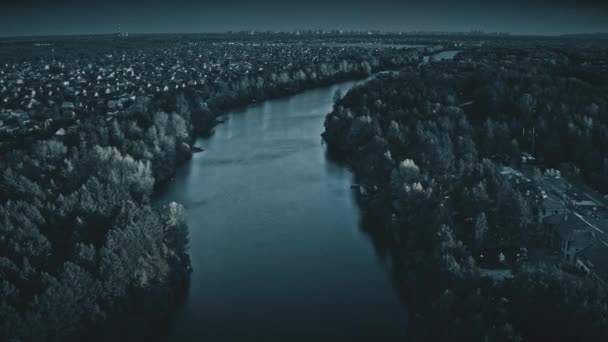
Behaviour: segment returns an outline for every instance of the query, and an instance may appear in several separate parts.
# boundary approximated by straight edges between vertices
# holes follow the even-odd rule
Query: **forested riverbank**
[[[289,339],[352,341],[378,340],[387,341],[404,341],[408,308],[403,307],[382,263],[378,259],[367,235],[361,231],[359,210],[352,188],[352,174],[343,165],[327,157],[325,147],[319,139],[326,113],[331,109],[334,95],[347,92],[353,85],[366,81],[350,81],[305,91],[295,95],[238,108],[221,116],[225,123],[215,127],[212,135],[199,138],[195,144],[205,147],[205,151],[179,167],[174,180],[160,188],[155,202],[161,204],[177,201],[185,206],[190,234],[190,253],[193,269],[191,284],[184,302],[177,312],[167,341],[200,340],[225,341],[255,340],[280,341]]]
[[[550,214],[544,207],[539,176],[529,179],[511,171],[520,165],[522,152],[529,151],[549,167],[557,167],[562,163],[579,168],[578,175],[600,189],[605,189],[600,175],[608,170],[599,161],[606,156],[606,96],[601,90],[606,84],[606,67],[601,63],[578,64],[583,58],[597,62],[607,51],[571,47],[551,48],[520,48],[488,45],[463,51],[454,61],[436,62],[396,74],[384,75],[352,90],[336,104],[326,119],[323,136],[333,154],[349,163],[357,177],[369,229],[382,255],[386,255],[395,280],[411,313],[409,334],[413,341],[457,340],[462,341],[595,341],[608,339],[608,296],[602,283],[576,269],[572,270],[528,255],[532,236],[546,227],[541,219]]]
[[[0,159],[0,221],[0,338],[7,340],[96,340],[157,338],[157,331],[148,327],[162,327],[173,310],[189,280],[188,230],[184,222],[184,207],[174,202],[162,208],[152,208],[151,199],[156,185],[171,179],[178,164],[189,158],[195,135],[211,130],[218,114],[239,105],[294,93],[309,88],[342,80],[364,77],[375,71],[417,64],[421,56],[417,50],[384,49],[358,54],[349,48],[347,59],[324,56],[328,49],[320,49],[322,59],[306,67],[293,65],[266,72],[257,77],[226,78],[203,84],[181,79],[182,83],[150,96],[133,92],[121,106],[72,87],[69,81],[55,90],[41,92],[34,83],[36,78],[15,80],[11,85],[18,86],[17,99],[21,91],[46,95],[37,102],[48,102],[49,106],[30,110],[28,120],[13,110],[6,121],[26,128],[34,121],[44,122],[44,130],[37,134],[3,136],[3,153]],[[99,54],[80,59],[53,61],[52,67],[44,69],[58,77],[85,68],[96,71],[92,66]],[[112,63],[100,66],[100,75],[78,76],[78,84],[94,83],[103,88],[118,76]],[[131,78],[146,69],[130,67],[128,72]],[[124,91],[120,82],[105,94]],[[64,101],[73,105],[62,105],[60,114],[56,104]],[[234,67],[228,63],[221,68],[227,71]],[[21,106],[16,99],[10,106]]]

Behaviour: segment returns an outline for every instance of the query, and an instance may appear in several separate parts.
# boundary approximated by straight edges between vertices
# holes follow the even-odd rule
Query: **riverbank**
[[[284,88],[278,92],[269,91],[270,96],[264,100],[253,99],[248,101],[260,102],[283,98],[292,94],[309,89],[315,89],[324,85],[331,84],[336,80],[343,80],[360,79],[371,76],[367,73],[363,74],[354,73],[349,75],[334,77],[332,79],[320,80],[316,83],[300,83],[299,86],[295,86]],[[197,119],[194,113],[190,114],[193,126],[189,140],[190,147],[196,141],[195,136],[198,135],[209,137],[212,130],[217,124],[232,124],[229,122],[224,122],[224,119],[218,120],[218,117],[223,116],[224,111],[213,111],[209,110],[207,114],[213,113],[212,118],[201,120]],[[397,69],[409,65],[417,65],[422,57],[417,50],[407,50],[412,55],[402,59],[408,63],[399,65]],[[177,181],[178,177],[176,177],[175,172],[177,168],[182,162],[191,158],[192,153],[184,155],[180,162],[176,163],[171,174],[172,181]],[[165,181],[157,182],[157,191],[172,186]],[[236,102],[235,108],[238,112],[238,108],[244,110],[249,107],[241,102],[247,102],[245,99],[240,102]],[[189,111],[191,107],[186,106],[178,109],[183,113]],[[388,70],[377,71],[376,74],[391,72],[392,68],[388,68]],[[193,98],[194,103],[200,102],[200,99]],[[184,102],[178,99],[176,102]],[[435,48],[429,51],[436,51]],[[332,101],[334,95],[332,92]],[[200,144],[204,144],[203,140]],[[193,268],[196,269],[196,264]],[[191,101],[186,102],[191,103]]]
[[[159,186],[174,176],[177,165],[192,157],[192,144],[202,127],[213,127],[217,114],[232,106],[250,101],[293,92],[317,84],[347,77],[363,76],[381,68],[396,67],[416,60],[417,53],[392,50],[375,50],[361,58],[348,54],[339,59],[276,72],[262,72],[257,76],[198,83],[203,77],[196,68],[184,68],[182,61],[170,61],[175,68],[144,63],[134,68],[125,66],[126,55],[116,67],[109,55],[97,56],[117,71],[100,71],[90,83],[82,78],[77,87],[101,87],[105,89],[74,89],[63,84],[54,98],[52,93],[41,99],[45,104],[25,115],[12,115],[8,123],[19,125],[2,144],[3,152],[1,156],[0,214],[5,223],[0,238],[3,312],[0,317],[0,338],[29,340],[60,339],[115,339],[120,333],[137,339],[154,332],[140,327],[157,326],[173,310],[191,272],[183,207],[175,203],[153,208],[151,199]],[[77,65],[88,59],[78,59],[78,64],[66,59],[41,70],[46,74],[75,72],[77,68],[91,69],[93,64]],[[117,78],[138,80],[139,87],[127,82],[134,96],[125,96]],[[187,55],[190,63],[200,62],[181,48],[169,52]],[[171,78],[171,70],[178,70],[190,80]],[[156,83],[143,83],[136,73],[154,78]],[[171,87],[158,85],[165,75],[171,82]],[[62,103],[62,110],[46,105]],[[142,54],[128,59],[141,62]],[[23,82],[25,89],[32,81],[27,77]],[[110,80],[117,81],[116,87],[105,84]],[[107,98],[120,95],[120,101]]]
[[[526,69],[546,67],[541,59],[537,65],[513,63],[522,69],[508,70],[493,49],[485,52],[486,68],[474,73],[476,61],[469,55],[456,61],[436,62],[378,78],[352,90],[336,104],[326,119],[323,136],[329,148],[351,166],[359,184],[361,202],[367,215],[369,230],[381,252],[389,256],[395,283],[411,313],[408,337],[415,342],[444,340],[465,341],[484,340],[529,341],[582,339],[589,341],[604,340],[608,334],[606,319],[607,292],[601,283],[579,271],[571,272],[528,256],[529,237],[551,225],[540,220],[543,211],[543,195],[537,182],[541,177],[518,177],[509,165],[517,164],[526,141],[519,136],[522,113],[506,98],[517,99],[513,94],[494,97],[490,115],[485,107],[468,108],[488,100],[487,95],[504,86],[500,80],[529,85],[535,81]],[[563,92],[578,91],[585,95],[588,89],[571,87]],[[543,95],[535,99],[553,103]],[[555,118],[552,112],[547,112],[547,117]]]
[[[190,228],[190,247],[193,270],[190,289],[183,306],[179,310],[168,340],[204,340],[228,341],[255,338],[263,340],[288,340],[297,337],[314,340],[370,340],[377,338],[387,341],[402,341],[405,335],[407,315],[388,277],[384,263],[376,254],[373,246],[359,224],[359,211],[352,189],[352,175],[347,169],[328,158],[319,138],[325,115],[331,109],[335,93],[344,93],[358,82],[348,82],[303,92],[290,97],[268,101],[225,113],[226,122],[216,128],[212,136],[198,139],[196,143],[205,147],[205,152],[193,156],[192,160],[179,167],[174,181],[160,189],[159,204],[177,201],[184,204],[188,215],[187,222]]]
[[[177,151],[176,161],[172,164],[163,163],[162,171],[155,174],[156,185],[159,186],[174,177],[175,168],[186,160],[191,158],[193,144],[197,136],[208,136],[216,125],[223,123],[219,117],[231,110],[235,110],[252,104],[274,99],[278,99],[304,91],[346,81],[365,79],[371,75],[387,71],[396,70],[408,66],[419,64],[425,51],[435,52],[444,48],[439,46],[433,47],[410,49],[403,49],[399,59],[387,60],[373,60],[368,63],[369,68],[354,69],[347,64],[342,68],[335,69],[311,80],[300,80],[295,77],[287,77],[281,81],[263,88],[256,92],[246,92],[235,96],[230,100],[224,99],[225,93],[209,94],[205,101],[198,93],[186,90],[154,99],[143,105],[149,112],[153,112],[156,108],[162,108],[167,112],[174,112],[183,118],[188,127],[187,132],[186,144],[181,144]]]

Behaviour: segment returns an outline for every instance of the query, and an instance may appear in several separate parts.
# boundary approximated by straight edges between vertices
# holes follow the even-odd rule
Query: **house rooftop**
[[[566,206],[564,202],[560,200],[555,198],[554,196],[550,194],[547,198],[543,200],[542,206],[544,210],[547,215],[555,214],[559,214],[565,210],[566,210]]]
[[[73,103],[68,101],[66,101],[62,103],[61,108],[64,109],[74,109],[75,107]]]
[[[586,240],[585,234],[580,234],[580,232],[589,232],[593,233],[592,227],[579,216],[573,213],[560,213],[558,214],[550,215],[544,219],[544,222],[553,225],[556,233],[563,239]]]

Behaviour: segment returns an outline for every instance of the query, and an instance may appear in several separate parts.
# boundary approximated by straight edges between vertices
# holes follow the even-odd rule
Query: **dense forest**
[[[191,270],[188,252],[188,229],[184,221],[185,209],[175,202],[161,208],[152,207],[151,201],[155,186],[170,179],[178,164],[190,158],[195,135],[211,130],[216,121],[215,117],[230,108],[254,101],[290,94],[304,89],[348,79],[365,77],[374,71],[418,64],[421,57],[418,52],[399,49],[380,50],[377,54],[349,52],[346,60],[343,49],[319,49],[325,57],[307,65],[278,66],[256,77],[237,77],[229,73],[234,68],[228,62],[220,67],[218,78],[210,83],[177,87],[148,96],[136,96],[117,114],[107,115],[97,96],[92,100],[83,92],[63,87],[47,93],[26,88],[28,79],[3,81],[11,95],[3,104],[7,109],[20,108],[21,93],[31,92],[43,106],[30,110],[32,119],[19,121],[11,114],[6,122],[17,125],[60,116],[58,105],[67,100],[82,104],[70,118],[56,120],[48,132],[40,135],[4,136],[0,167],[0,338],[7,341],[148,339],[160,337],[150,326],[162,327],[187,287]],[[38,66],[55,81],[68,72],[92,63],[104,63],[104,49],[97,47],[93,54],[87,50],[67,50],[50,67],[33,56],[22,65],[26,71]],[[100,84],[100,78],[92,74],[81,84]],[[23,73],[6,63],[6,70],[22,77]],[[170,49],[155,47],[150,56]],[[223,47],[217,47],[212,53],[224,53]],[[243,47],[238,53],[247,53],[252,47]],[[34,72],[32,82],[39,80]],[[258,47],[256,53],[266,51]],[[136,55],[140,60],[147,55]]]
[[[536,176],[528,182],[502,175],[505,166],[518,166],[523,152],[531,153],[546,166],[568,170],[597,189],[608,192],[608,83],[608,50],[564,46],[488,45],[463,50],[454,60],[437,62],[409,68],[397,74],[383,75],[351,91],[335,103],[333,111],[326,117],[324,137],[332,154],[347,161],[352,167],[359,183],[370,234],[391,266],[395,282],[410,310],[410,338],[422,341],[599,341],[608,339],[608,294],[605,288],[594,281],[565,272],[553,265],[528,258],[526,236],[541,226],[542,200]],[[508,268],[513,275],[498,279],[485,276],[487,269]]]
[[[182,141],[189,139],[184,119],[180,115],[146,111],[139,114],[150,120],[146,130],[132,122],[122,127],[116,120],[105,127],[83,125],[77,136],[36,141],[28,150],[13,150],[1,158],[2,179],[0,213],[3,223],[0,232],[2,288],[1,332],[4,340],[34,340],[108,339],[145,333],[141,325],[162,322],[187,284],[190,264],[187,249],[188,233],[184,221],[184,208],[175,202],[162,209],[152,209],[150,202],[156,180],[166,175],[179,159],[177,151]],[[109,325],[124,327],[120,329],[103,329]],[[142,155],[128,154],[138,148]],[[126,321],[124,317],[138,317]]]

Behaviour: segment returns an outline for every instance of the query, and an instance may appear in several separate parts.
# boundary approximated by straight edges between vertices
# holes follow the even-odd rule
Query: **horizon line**
[[[461,35],[498,37],[502,36],[521,37],[558,37],[578,35],[608,35],[608,31],[604,32],[597,31],[593,32],[577,32],[553,34],[533,33],[513,33],[506,31],[483,31],[479,30],[461,31],[431,31],[419,30],[401,31],[370,29],[349,30],[339,29],[301,29],[285,30],[242,29],[238,30],[206,31],[178,32],[148,32],[132,33],[125,31],[129,36],[120,38],[128,38],[134,36],[159,35],[195,35],[199,34],[218,35],[222,34],[243,35],[269,35],[278,34],[297,35],[302,32],[306,33],[311,32],[317,34],[324,34],[337,36],[350,34],[357,35],[429,35],[442,36]],[[76,37],[115,36],[123,32],[107,32],[103,33],[68,33],[46,34],[30,34],[4,35],[0,34],[0,39],[23,38],[47,38]]]

